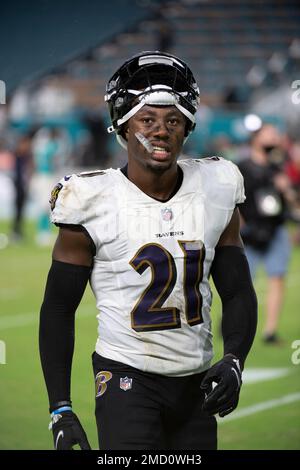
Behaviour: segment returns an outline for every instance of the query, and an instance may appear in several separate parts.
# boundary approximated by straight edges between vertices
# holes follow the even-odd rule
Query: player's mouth
[[[164,147],[153,145],[153,151],[151,155],[154,159],[162,161],[170,157],[170,151]]]

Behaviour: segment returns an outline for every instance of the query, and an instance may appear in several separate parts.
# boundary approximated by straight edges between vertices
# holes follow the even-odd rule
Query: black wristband
[[[55,403],[50,406],[49,411],[51,413],[57,409],[62,407],[64,406],[68,406],[72,407],[72,401],[64,400],[66,401],[60,401]]]

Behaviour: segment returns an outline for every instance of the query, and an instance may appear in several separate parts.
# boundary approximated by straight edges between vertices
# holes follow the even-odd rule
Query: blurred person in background
[[[22,240],[24,235],[23,230],[23,220],[25,203],[27,198],[30,181],[33,171],[33,163],[31,146],[32,142],[32,136],[29,134],[19,137],[13,156],[13,162],[12,175],[15,192],[14,205],[14,212],[12,224],[12,232],[11,237],[12,241],[17,242]]]
[[[13,186],[12,180],[14,172],[14,166],[15,156],[11,149],[7,141],[8,141],[7,136],[3,133],[4,137],[0,137],[0,198],[1,202],[0,209],[0,218],[11,217],[12,208],[14,203],[15,195],[14,184]],[[13,241],[13,234],[11,234],[11,238]]]
[[[10,149],[9,146],[4,138],[0,138],[0,172],[6,174],[11,174],[11,172],[13,168],[14,155]]]
[[[289,151],[289,159],[286,164],[285,171],[289,179],[294,192],[294,203],[291,208],[291,218],[297,223],[297,227],[296,231],[293,235],[293,241],[296,245],[300,245],[300,140],[292,142]]]
[[[268,344],[279,344],[281,341],[278,335],[278,325],[284,297],[285,277],[287,272],[290,253],[290,245],[288,233],[285,224],[287,213],[287,204],[291,187],[288,177],[284,172],[285,155],[281,145],[281,135],[275,127],[269,124],[263,124],[260,129],[253,133],[251,140],[250,157],[239,163],[239,168],[244,178],[246,201],[240,208],[242,222],[241,231],[252,277],[254,277],[259,264],[263,264],[268,277],[266,309],[266,318],[263,335],[263,340]]]
[[[32,183],[32,195],[37,206],[37,228],[36,241],[38,245],[45,246],[50,245],[52,242],[51,225],[49,219],[49,193],[55,182],[55,176],[56,160],[58,157],[59,146],[57,129],[50,129],[43,127],[36,134],[33,141],[33,150],[35,173]]]
[[[163,0],[158,3],[150,3],[150,8],[154,11],[153,20],[156,27],[156,45],[155,49],[166,52],[171,52],[173,46],[175,41],[175,30],[170,20],[170,16],[168,11],[167,2]]]

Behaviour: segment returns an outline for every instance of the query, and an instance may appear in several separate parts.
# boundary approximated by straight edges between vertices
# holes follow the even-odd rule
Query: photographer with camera
[[[259,263],[263,264],[268,277],[268,287],[266,307],[266,319],[263,337],[264,342],[268,344],[277,344],[281,342],[277,332],[284,295],[285,276],[287,272],[290,250],[290,245],[288,233],[285,227],[285,223],[287,216],[290,187],[289,179],[283,170],[285,156],[281,143],[281,136],[278,130],[271,124],[263,124],[260,129],[253,133],[251,140],[250,157],[239,164],[239,168],[244,178],[246,201],[240,208],[242,223],[241,231],[252,277],[254,277]]]

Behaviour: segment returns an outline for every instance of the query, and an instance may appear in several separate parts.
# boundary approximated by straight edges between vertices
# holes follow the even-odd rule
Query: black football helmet
[[[187,117],[186,138],[195,126],[195,119],[194,115],[196,111],[200,93],[194,77],[189,67],[180,59],[173,55],[157,51],[147,51],[139,54],[126,61],[114,74],[108,82],[106,89],[105,100],[108,104],[112,125],[108,128],[108,132],[116,132],[119,143],[126,148],[127,146],[126,140],[122,136],[122,126],[129,119],[145,104],[152,105],[163,105],[167,106],[174,105]]]

